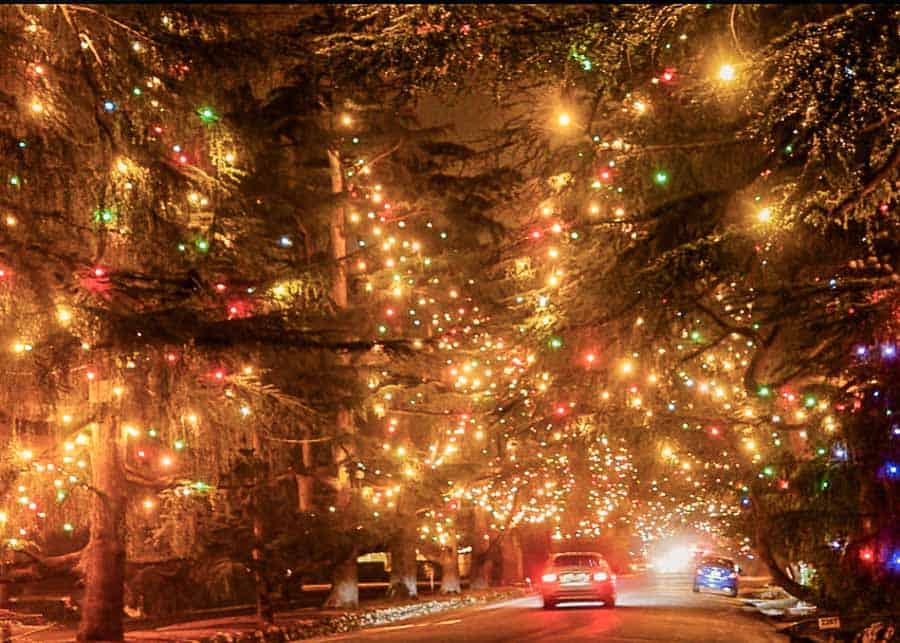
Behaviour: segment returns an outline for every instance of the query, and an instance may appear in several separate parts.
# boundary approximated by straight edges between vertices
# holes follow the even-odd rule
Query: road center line
[[[446,620],[434,623],[434,625],[446,625],[458,623],[462,621],[462,619],[450,619]]]

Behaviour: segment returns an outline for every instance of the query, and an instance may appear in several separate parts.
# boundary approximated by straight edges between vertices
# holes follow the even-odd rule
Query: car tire
[[[695,593],[699,593],[700,589],[697,585],[694,585],[692,591]]]
[[[543,602],[543,609],[548,610],[555,609],[557,604],[553,601],[552,600],[544,599]]]

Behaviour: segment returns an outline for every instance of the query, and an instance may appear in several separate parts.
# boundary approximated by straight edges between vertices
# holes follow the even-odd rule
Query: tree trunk
[[[761,504],[761,500],[751,489],[750,498],[754,513],[753,524],[755,528],[754,546],[758,556],[769,570],[774,582],[796,598],[813,603],[816,599],[816,592],[811,588],[803,585],[791,578],[777,562],[773,548],[767,535],[771,529]]]
[[[264,628],[274,623],[274,611],[272,603],[264,549],[265,541],[265,528],[258,497],[254,497],[252,502],[253,520],[253,544],[251,552],[256,600],[256,612],[259,625]],[[259,431],[254,431],[252,437],[252,443],[254,451],[254,457],[258,459],[262,458],[262,446]],[[255,467],[256,475],[256,490],[254,495],[258,494],[260,485],[267,482],[267,475],[259,476],[259,469]]]
[[[6,582],[0,582],[0,609],[8,607],[9,601],[9,584]],[[5,578],[7,571],[5,561],[0,561],[0,576]]]
[[[295,477],[297,489],[298,507],[298,512],[305,513],[312,511],[312,500],[314,479],[312,476],[303,474],[296,474]]]
[[[85,592],[81,607],[81,620],[77,636],[78,641],[123,641],[123,629],[125,557],[124,534],[125,512],[125,480],[122,456],[122,436],[117,419],[108,413],[101,413],[101,421],[97,424],[92,437],[93,492],[91,498],[90,523],[90,539],[84,553]]]
[[[333,266],[331,289],[331,297],[335,307],[341,310],[348,308],[349,298],[346,264],[347,244],[344,207],[341,200],[344,190],[344,182],[339,151],[329,148],[327,152],[331,183],[331,192],[339,200],[332,212],[329,228]],[[336,506],[339,511],[346,511],[352,503],[353,486],[350,462],[353,458],[353,446],[344,443],[341,438],[354,433],[351,409],[341,406],[336,413],[336,432],[338,439],[334,453],[334,458],[337,465],[337,489]],[[346,557],[337,564],[333,573],[332,589],[325,603],[326,607],[341,608],[358,606],[358,591],[357,548],[353,547]],[[338,355],[338,363],[342,366],[350,366],[350,355]]]
[[[340,309],[346,309],[348,305],[348,291],[346,261],[346,249],[347,245],[344,210],[343,204],[339,204],[333,210],[329,227],[333,265],[331,296],[336,307]],[[338,199],[342,195],[344,187],[340,156],[337,150],[329,149],[327,153],[329,162],[332,192]]]
[[[255,510],[257,515],[254,516],[253,527],[253,546],[251,555],[253,560],[257,618],[260,626],[265,627],[274,624],[274,611],[272,603],[268,578],[266,571],[266,562],[264,556],[264,529],[262,519],[258,514],[258,510]]]
[[[417,598],[417,584],[416,551],[414,536],[414,531],[411,536],[409,528],[402,528],[392,544],[391,549],[391,564],[390,585],[388,589],[388,596],[392,598]],[[415,524],[410,521],[410,525]]]
[[[520,582],[524,578],[523,563],[523,556],[518,534],[515,529],[506,533],[500,544],[502,584],[507,585],[511,585]]]
[[[299,512],[304,513],[312,511],[313,502],[312,504],[314,478],[311,474],[314,467],[314,460],[312,450],[312,444],[308,442],[304,442],[301,446],[301,454],[303,471],[295,476],[297,488],[298,506]]]
[[[7,551],[0,551],[0,576],[3,580],[0,584],[0,609],[8,607],[10,595],[9,588],[9,584],[6,580],[8,569],[6,557]]]
[[[490,542],[488,536],[486,510],[478,505],[474,506],[474,524],[470,573],[470,589],[486,589],[490,583],[491,563],[489,558],[490,554]]]
[[[324,605],[325,608],[356,608],[359,604],[358,579],[357,559],[358,555],[357,549],[354,547],[344,559],[338,563],[333,572],[332,579],[332,587],[329,595]]]
[[[442,573],[441,585],[440,590],[441,594],[458,594],[461,590],[459,559],[455,537],[450,545],[442,548],[440,554],[440,562]]]

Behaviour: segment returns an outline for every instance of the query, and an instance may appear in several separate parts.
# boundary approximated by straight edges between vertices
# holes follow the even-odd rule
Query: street
[[[711,593],[695,594],[691,592],[689,576],[684,575],[644,576],[619,579],[618,605],[612,611],[588,604],[563,605],[552,611],[542,610],[540,597],[527,597],[485,607],[440,614],[338,636],[314,639],[320,641],[426,641],[457,642],[591,641],[600,640],[612,643],[688,641],[698,643],[744,643],[785,642],[786,638],[776,635],[769,624],[750,614],[742,613],[738,600]]]

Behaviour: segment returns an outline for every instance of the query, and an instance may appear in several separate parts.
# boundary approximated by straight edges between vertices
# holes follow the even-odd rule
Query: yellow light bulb
[[[735,70],[733,66],[729,64],[724,64],[719,68],[718,75],[719,79],[725,82],[729,82],[735,79],[736,74]]]
[[[558,119],[558,124],[563,127],[568,127],[571,123],[571,116],[567,113],[564,112],[559,114]]]
[[[771,219],[772,213],[770,208],[766,207],[760,210],[757,214],[757,218],[760,222],[765,223],[769,222]]]

